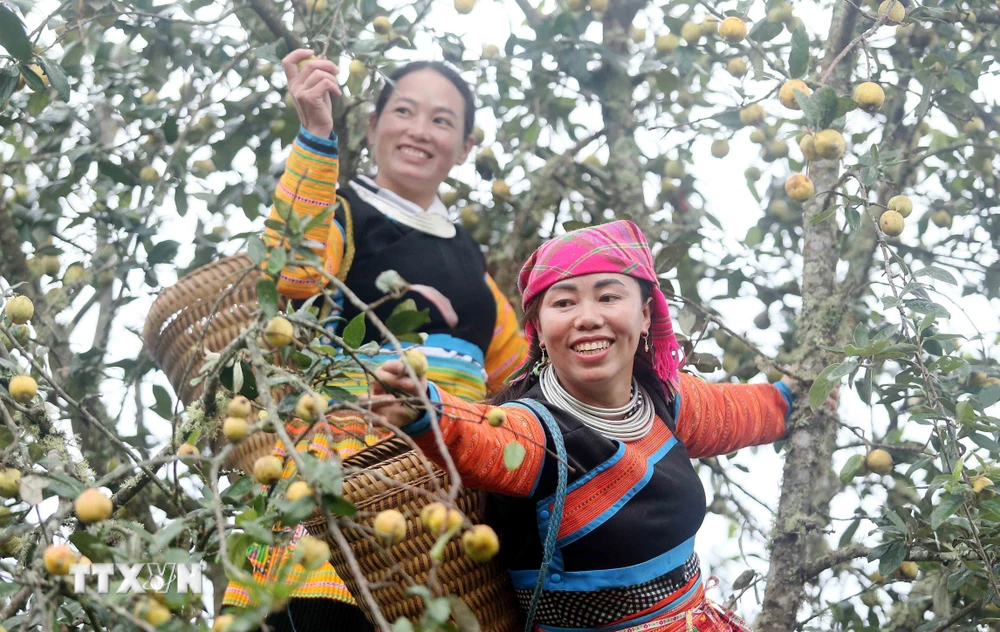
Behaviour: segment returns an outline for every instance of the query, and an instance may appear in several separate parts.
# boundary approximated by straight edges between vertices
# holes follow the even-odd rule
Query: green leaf
[[[956,418],[959,423],[968,424],[974,421],[976,417],[976,412],[970,403],[966,401],[961,401],[956,406]]]
[[[895,541],[888,544],[883,554],[879,556],[879,573],[885,577],[888,577],[892,575],[905,559],[906,555],[906,548],[903,542]]]
[[[284,248],[275,248],[270,251],[267,265],[268,271],[271,275],[276,277],[279,276],[286,266],[288,254]]]
[[[841,470],[839,476],[841,482],[846,485],[850,483],[856,476],[864,464],[864,456],[855,454],[850,457]]]
[[[248,240],[248,254],[252,262],[258,266],[263,264],[267,256],[267,248],[262,239],[256,236],[251,236]]]
[[[392,625],[391,632],[414,632],[414,627],[412,623],[407,618],[403,617],[399,617]]]
[[[254,487],[254,479],[250,476],[243,476],[239,478],[223,492],[221,494],[221,498],[232,501],[238,501],[242,499],[252,492]]]
[[[328,511],[336,515],[350,518],[357,514],[357,509],[354,504],[341,496],[329,494],[324,494],[321,499],[322,506]]]
[[[451,609],[451,615],[459,632],[480,632],[481,628],[475,615],[468,605],[456,596],[452,595],[447,597],[449,601]]]
[[[344,329],[342,337],[344,343],[352,349],[357,349],[363,343],[366,332],[365,313],[360,313],[353,318]]]
[[[817,409],[822,406],[830,394],[839,383],[841,378],[855,370],[859,362],[855,359],[849,359],[842,363],[829,366],[824,369],[815,380],[812,385],[809,392],[809,403],[812,409]]]
[[[804,24],[800,21],[792,33],[792,43],[791,50],[789,54],[789,73],[792,78],[797,78],[804,75],[808,68],[809,58],[809,39]]]
[[[823,86],[813,97],[817,104],[820,112],[819,128],[828,128],[837,117],[838,103],[838,98],[833,89],[828,86]]]
[[[60,66],[56,62],[42,58],[40,58],[41,65],[49,79],[51,86],[64,101],[70,100],[70,89],[67,77]]]
[[[658,274],[662,274],[671,270],[684,260],[691,245],[687,243],[678,243],[663,247],[657,254],[654,265]]]
[[[839,207],[836,205],[832,205],[813,217],[810,223],[812,225],[820,223],[834,216]]]
[[[13,94],[16,89],[19,79],[20,74],[17,65],[12,65],[0,71],[0,104],[5,103],[9,97]]]
[[[173,420],[173,401],[168,391],[162,385],[154,384],[152,389],[155,400],[155,404],[150,409],[165,420]]]
[[[261,306],[261,310],[264,316],[269,319],[274,317],[278,311],[278,295],[275,283],[270,279],[262,278],[257,280],[256,289],[257,300]]]
[[[1000,385],[992,385],[983,388],[976,397],[982,407],[987,408],[1000,401]]]
[[[392,314],[385,322],[386,327],[395,335],[407,334],[412,332],[430,320],[429,311],[428,309],[417,311],[406,311]]]
[[[803,91],[796,89],[793,93],[795,99],[806,118],[813,126],[820,127],[821,116],[822,112],[816,99],[816,95],[809,96]]]
[[[511,441],[505,445],[503,452],[504,463],[508,471],[514,471],[521,465],[526,454],[526,450],[523,445],[516,441]]]
[[[31,44],[24,29],[24,25],[17,14],[5,4],[0,1],[0,45],[4,48],[15,58],[23,62],[29,62],[33,57],[33,52]]]
[[[174,240],[167,239],[157,243],[149,252],[147,256],[147,263],[153,265],[172,262],[176,256],[181,244]]]
[[[952,274],[942,269],[932,265],[929,265],[919,270],[914,273],[914,278],[925,275],[949,284],[952,285],[958,285],[957,281]]]
[[[432,623],[440,625],[447,621],[451,613],[451,605],[447,597],[440,597],[431,599],[426,602],[425,610],[424,614]]]
[[[946,494],[941,497],[938,505],[934,509],[931,514],[930,521],[932,530],[937,530],[941,525],[945,521],[964,503],[964,497],[960,494]]]
[[[852,540],[860,525],[860,519],[854,519],[842,535],[837,548],[842,548],[849,544]]]
[[[55,471],[51,471],[46,476],[50,481],[46,488],[47,492],[51,492],[63,498],[74,499],[85,490],[85,486],[79,481],[63,473]]]

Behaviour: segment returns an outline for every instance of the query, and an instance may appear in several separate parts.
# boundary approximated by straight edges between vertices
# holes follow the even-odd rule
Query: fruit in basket
[[[267,455],[257,459],[254,465],[253,472],[254,479],[259,483],[266,485],[270,485],[276,483],[281,477],[283,468],[283,464],[281,459],[275,456]]]
[[[444,531],[450,531],[459,527],[463,524],[463,515],[457,510],[448,508],[442,503],[438,502],[434,502],[427,505],[421,510],[420,517],[421,523],[424,529],[429,533],[436,536]]]
[[[304,535],[295,546],[301,553],[301,564],[308,570],[316,570],[329,560],[331,553],[329,546],[324,541],[309,535]]]
[[[427,359],[423,352],[417,349],[409,349],[404,352],[405,361],[412,367],[414,373],[419,380],[426,376],[429,367]]]
[[[270,347],[275,349],[284,347],[292,342],[294,330],[292,325],[288,320],[280,316],[272,318],[267,324],[263,336],[265,341]]]
[[[463,534],[462,541],[463,549],[466,555],[473,560],[479,562],[486,562],[493,558],[499,551],[499,540],[497,535],[493,529],[487,525],[480,524],[474,526]]]
[[[227,414],[231,417],[248,418],[252,411],[251,403],[248,398],[241,395],[234,398],[229,402],[227,409]]]
[[[223,423],[223,432],[228,439],[232,442],[239,442],[246,438],[249,433],[249,424],[246,418],[239,417],[227,417]]]
[[[376,517],[373,524],[374,529],[379,538],[390,545],[395,544],[403,540],[406,534],[406,521],[404,516],[397,510],[391,509],[380,512]]]

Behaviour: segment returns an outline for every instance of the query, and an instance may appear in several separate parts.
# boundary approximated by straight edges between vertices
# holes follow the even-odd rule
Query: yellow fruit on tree
[[[327,7],[327,0],[305,0],[305,4],[307,11],[312,12],[320,12],[324,11]]]
[[[754,182],[758,181],[762,175],[760,169],[754,166],[750,166],[745,171],[745,177],[750,180]]]
[[[743,40],[747,34],[747,25],[743,20],[737,17],[727,17],[719,26],[719,35],[728,42],[734,44]]]
[[[868,113],[873,113],[879,110],[883,104],[885,99],[885,94],[882,88],[878,84],[869,81],[860,84],[854,89],[853,97],[859,108]]]
[[[757,103],[753,103],[740,110],[739,116],[741,123],[745,125],[756,125],[762,123],[765,118],[765,112],[762,106]]]
[[[302,498],[313,497],[313,490],[307,482],[300,480],[292,483],[288,488],[286,492],[286,496],[289,501],[296,501]]]
[[[484,141],[485,135],[484,131],[478,126],[474,126],[472,133],[474,140],[476,144],[480,144]]]
[[[373,27],[376,33],[382,34],[386,34],[390,32],[392,25],[388,17],[384,16],[377,16],[373,22]]]
[[[485,46],[484,45],[482,57],[485,59],[495,59],[499,58],[500,54],[500,50],[497,46],[492,44],[489,44]]]
[[[708,37],[718,34],[719,20],[713,16],[708,16],[701,23],[700,25],[701,35]]]
[[[185,457],[198,456],[200,453],[196,446],[192,444],[188,443],[184,443],[179,445],[177,451],[177,456],[183,458]]]
[[[47,572],[53,575],[68,575],[71,565],[77,561],[77,555],[68,547],[64,545],[57,545],[53,544],[46,547],[43,556],[44,565]]]
[[[164,605],[152,598],[143,598],[135,607],[133,612],[137,617],[142,619],[156,627],[166,624],[170,620],[171,616],[170,610]]]
[[[898,236],[903,232],[904,226],[904,219],[902,215],[895,211],[888,210],[882,214],[879,220],[880,227],[885,234],[892,237]]]
[[[228,417],[224,420],[222,429],[225,436],[232,442],[237,442],[241,441],[247,437],[249,433],[250,426],[246,418],[240,417]]]
[[[790,79],[783,84],[779,91],[779,101],[787,108],[794,110],[799,110],[801,109],[795,97],[795,91],[800,91],[807,96],[811,95],[812,91],[802,80],[796,79]]]
[[[491,188],[494,198],[505,198],[510,195],[510,189],[508,184],[502,179],[498,179],[493,184]]]
[[[979,494],[986,488],[994,485],[993,481],[989,477],[983,476],[976,476],[970,482],[974,493]]]
[[[32,301],[26,296],[16,296],[8,301],[5,307],[5,313],[12,324],[17,325],[25,324],[30,320],[34,313],[34,307]]]
[[[898,577],[903,580],[907,580],[911,581],[917,579],[919,573],[919,569],[916,563],[912,561],[903,561],[897,571]]]
[[[149,166],[144,166],[140,171],[140,180],[147,183],[151,183],[159,181],[160,176],[158,172],[155,167]]]
[[[249,418],[252,411],[252,406],[250,400],[244,396],[240,395],[231,399],[227,406],[227,413],[229,417]]]
[[[22,475],[20,471],[14,468],[0,468],[0,496],[7,498],[11,498],[17,495],[19,491]]]
[[[598,14],[602,14],[606,12],[609,6],[609,0],[590,0],[589,4],[592,11]]]
[[[487,525],[480,524],[474,526],[463,534],[462,541],[463,550],[468,557],[477,562],[486,562],[493,558],[499,551],[499,540],[494,530]]]
[[[905,8],[899,0],[883,0],[879,6],[878,11],[878,15],[880,18],[888,12],[888,16],[885,21],[887,24],[897,24],[903,21],[905,17]]]
[[[506,413],[500,406],[492,409],[487,413],[487,420],[490,425],[494,427],[500,427],[505,423],[507,418]]]
[[[682,179],[685,174],[685,168],[683,163],[678,160],[669,160],[665,163],[663,173],[665,177],[676,179]]]
[[[88,488],[79,495],[74,502],[74,511],[82,523],[91,523],[105,520],[112,515],[113,508],[111,499],[97,488]]]
[[[86,275],[85,269],[82,264],[72,264],[68,267],[63,275],[62,281],[64,285],[74,285],[84,279]]]
[[[574,12],[578,12],[583,11],[586,5],[586,0],[567,0],[567,7],[570,11]]]
[[[787,179],[784,186],[785,190],[789,197],[798,202],[802,202],[812,197],[815,192],[814,184],[808,176],[804,174],[794,174]]]
[[[890,473],[892,469],[893,463],[891,455],[886,451],[882,449],[874,449],[866,455],[865,462],[869,470],[878,474],[883,475]]]
[[[305,535],[295,545],[301,556],[300,559],[302,564],[306,569],[311,571],[319,568],[329,560],[331,553],[330,549],[326,542],[310,535]]]
[[[277,119],[270,122],[269,127],[270,131],[275,135],[279,134],[285,130],[286,124],[284,120]]]
[[[268,322],[263,333],[263,337],[268,346],[275,349],[283,347],[289,344],[293,341],[293,337],[294,329],[291,323],[285,318],[281,316],[276,316]]]
[[[455,509],[450,509],[440,502],[432,502],[424,507],[421,511],[420,516],[421,523],[424,529],[429,533],[436,536],[444,531],[456,529],[462,525],[464,520],[461,512]]]
[[[425,354],[418,349],[412,348],[405,351],[404,354],[405,361],[409,364],[417,378],[422,378],[426,376],[429,366]]]
[[[440,195],[440,198],[442,202],[446,207],[450,207],[456,204],[459,198],[459,195],[457,191],[450,190],[445,192]]]
[[[691,22],[687,22],[682,25],[680,35],[683,40],[689,43],[696,43],[702,35],[701,28],[698,24]]]
[[[675,35],[671,33],[656,36],[654,45],[656,52],[663,53],[672,52],[678,48],[680,44],[680,39]]]
[[[832,129],[826,129],[819,132],[815,135],[815,149],[820,158],[827,159],[838,159],[842,157],[846,150],[846,142],[843,136],[839,131]]]
[[[309,63],[313,61],[319,59],[314,55],[309,57],[298,62],[297,66],[297,70],[301,73]]]
[[[906,195],[897,195],[890,198],[887,204],[888,210],[897,212],[904,218],[908,217],[912,212],[913,208],[912,201]]]
[[[779,198],[775,198],[768,204],[768,212],[782,220],[790,220],[792,217],[788,203],[784,200]]]
[[[630,30],[630,35],[631,39],[635,42],[641,42],[645,41],[646,35],[646,29],[632,26]]]
[[[144,104],[149,105],[159,100],[159,96],[157,90],[150,90],[143,94],[140,100]]]
[[[275,483],[281,478],[283,467],[282,461],[278,456],[268,455],[257,459],[254,465],[253,472],[254,479],[259,483],[266,485],[270,485]]]
[[[311,423],[317,420],[326,413],[328,401],[319,395],[313,395],[309,393],[303,393],[296,404],[295,413],[303,422]]]
[[[714,140],[711,146],[711,152],[714,157],[719,158],[725,157],[729,152],[729,144],[727,140],[723,139]]]
[[[23,404],[27,404],[37,395],[38,387],[37,383],[33,377],[22,375],[11,377],[8,387],[9,392],[12,398],[17,402]]]
[[[983,119],[977,116],[974,116],[963,125],[963,132],[967,135],[972,135],[984,132],[985,130],[985,125]]]
[[[930,220],[932,223],[941,228],[950,229],[952,226],[953,220],[951,215],[945,209],[941,209],[936,211],[931,215]]]
[[[398,510],[390,509],[381,512],[377,515],[373,523],[373,527],[379,538],[389,545],[395,544],[403,540],[406,534],[406,519]]]
[[[762,144],[767,141],[767,136],[765,131],[761,129],[756,129],[751,132],[749,139],[750,141],[757,144]]]
[[[727,70],[733,77],[743,77],[747,72],[748,68],[746,60],[743,58],[732,58],[727,64]]]
[[[466,229],[470,229],[478,224],[479,220],[479,216],[477,212],[469,206],[464,206],[460,212],[460,217],[462,224]]]
[[[805,133],[799,141],[799,146],[804,158],[808,161],[814,161],[819,159],[820,157],[815,148],[815,135],[811,133]]]
[[[470,13],[473,9],[475,5],[475,0],[455,0],[454,5],[457,12],[461,14],[466,14]]]
[[[212,628],[212,632],[227,632],[234,620],[234,615],[228,614],[224,614],[215,618]]]

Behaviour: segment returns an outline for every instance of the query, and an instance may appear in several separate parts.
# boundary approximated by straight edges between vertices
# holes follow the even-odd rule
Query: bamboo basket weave
[[[163,370],[180,400],[186,406],[199,397],[202,391],[202,383],[192,386],[189,381],[197,375],[204,364],[206,351],[219,352],[235,338],[250,322],[257,308],[256,283],[262,274],[245,253],[224,258],[199,268],[162,292],[151,307],[144,326],[143,338],[147,348],[159,367]],[[257,432],[243,440],[230,454],[225,467],[251,472],[257,458],[271,453],[276,442],[276,435],[263,432]]]
[[[424,606],[421,598],[406,593],[403,578],[391,569],[396,564],[419,585],[426,585],[432,561],[429,555],[435,539],[420,526],[419,511],[431,501],[414,490],[434,491],[434,478],[442,489],[448,489],[451,481],[444,471],[432,465],[430,474],[425,462],[400,439],[390,437],[344,460],[343,467],[357,470],[345,476],[342,495],[360,511],[356,523],[343,526],[342,531],[381,611],[390,622],[402,616],[411,619],[418,619]],[[483,632],[520,632],[524,626],[509,576],[497,556],[488,563],[475,563],[463,553],[459,539],[455,537],[446,546],[436,576],[445,594],[458,595],[475,614]],[[332,550],[331,561],[362,608],[371,616],[343,553],[329,532],[322,516],[315,513],[303,523],[310,534],[325,539]],[[370,535],[375,514],[386,509],[397,509],[407,518],[406,536],[403,541],[387,549],[376,544]],[[485,494],[476,490],[464,489],[457,498],[456,507],[475,523],[485,522]]]

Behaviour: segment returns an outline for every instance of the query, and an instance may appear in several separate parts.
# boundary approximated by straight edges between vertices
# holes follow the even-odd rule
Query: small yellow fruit
[[[737,17],[728,17],[719,25],[719,34],[729,43],[734,44],[743,40],[746,36],[748,31],[746,23],[741,19]]]
[[[492,193],[495,198],[505,198],[510,195],[510,189],[508,184],[502,179],[498,179],[493,183],[492,188]]]
[[[846,142],[843,136],[839,131],[832,129],[826,129],[819,132],[815,135],[815,149],[820,158],[827,159],[838,159],[842,157],[846,150]]]
[[[592,11],[599,15],[603,15],[607,10],[609,6],[609,0],[590,0],[589,5]]]
[[[458,202],[459,196],[457,191],[447,191],[439,195],[443,204],[447,207],[453,206]]]
[[[105,520],[111,516],[113,509],[112,500],[102,492],[96,488],[88,488],[77,497],[74,502],[74,511],[82,523],[91,523]]]
[[[972,135],[984,132],[985,130],[985,125],[983,120],[979,116],[974,116],[963,125],[963,132],[967,135]]]
[[[86,273],[85,268],[80,264],[71,264],[66,270],[63,276],[62,281],[64,285],[74,285],[85,279]]]
[[[776,198],[771,201],[768,206],[768,212],[782,220],[790,220],[792,217],[788,203],[784,199]]]
[[[283,467],[282,461],[279,457],[268,455],[257,459],[254,465],[253,472],[254,479],[259,483],[266,485],[270,485],[275,483],[281,478]]]
[[[303,72],[303,71],[309,63],[318,59],[315,55],[309,57],[298,62],[297,69],[299,73]],[[289,98],[291,95],[289,92]]]
[[[892,471],[893,461],[891,455],[886,451],[882,449],[875,449],[867,454],[865,462],[869,470],[878,474],[883,475],[890,473]]]
[[[473,560],[479,562],[486,562],[493,558],[499,551],[499,540],[494,530],[487,525],[480,524],[474,526],[463,534],[462,541],[463,549],[466,555]]]
[[[506,413],[502,408],[498,407],[490,409],[487,415],[487,420],[490,425],[494,427],[500,427],[505,423],[507,418]]]
[[[325,414],[328,402],[327,400],[318,395],[314,395],[305,393],[300,396],[295,409],[295,413],[300,419],[306,423],[311,423],[317,420]]]
[[[140,174],[140,180],[144,182],[149,183],[157,182],[160,178],[159,174],[155,167],[150,166],[146,166],[141,169]]]
[[[975,387],[983,387],[986,385],[989,378],[987,374],[979,371],[975,371],[970,374],[968,379],[969,385]]]
[[[154,599],[150,598],[144,598],[138,603],[134,609],[134,613],[137,617],[142,619],[156,627],[166,624],[170,620],[171,616],[170,610],[165,606]]]
[[[941,228],[950,229],[952,226],[953,220],[951,215],[946,210],[942,209],[937,211],[936,211],[931,215],[930,219],[932,223]]]
[[[754,182],[758,181],[762,175],[760,169],[754,166],[750,166],[745,171],[745,177]]]
[[[397,510],[391,509],[380,512],[376,517],[373,524],[374,529],[376,533],[383,541],[389,545],[395,544],[403,540],[406,534],[406,520],[403,515]]]
[[[440,502],[434,502],[425,506],[421,511],[420,518],[423,528],[429,533],[436,536],[444,531],[456,529],[462,525],[463,519],[462,513],[455,509],[450,509]]]
[[[6,506],[0,505],[0,526],[4,526],[10,523],[13,517],[13,513],[10,508]]]
[[[234,620],[234,615],[228,614],[224,614],[215,618],[212,628],[212,632],[226,632],[229,628]]]
[[[743,58],[732,58],[727,64],[727,70],[733,77],[742,77],[747,74],[748,66],[746,60]]]
[[[177,451],[177,456],[183,458],[185,457],[198,456],[200,453],[196,446],[192,444],[188,443],[184,443],[179,445]]]
[[[630,30],[630,35],[631,39],[635,42],[644,42],[646,38],[646,29],[633,26]]]
[[[815,134],[808,133],[803,135],[799,142],[799,146],[804,158],[808,161],[814,161],[819,159],[820,157],[815,147]]]
[[[367,68],[364,62],[357,59],[355,59],[350,62],[349,67],[349,73],[351,76],[362,77],[367,73]]]
[[[904,218],[908,217],[912,212],[913,208],[912,202],[906,195],[897,195],[890,198],[887,204],[888,210],[897,212]]]
[[[21,375],[12,377],[7,388],[12,398],[17,402],[23,404],[27,404],[37,395],[38,387],[37,383],[33,377]]]
[[[284,131],[286,124],[284,120],[277,119],[270,122],[269,127],[270,131],[274,134],[277,135]]]
[[[246,438],[249,433],[250,426],[246,418],[239,417],[227,417],[223,423],[223,432],[227,438],[232,442],[239,442]]]
[[[330,549],[326,542],[310,535],[305,535],[297,542],[295,546],[301,553],[301,563],[306,569],[311,571],[319,568],[329,560],[331,553]]]
[[[808,96],[812,94],[812,90],[801,80],[797,79],[792,79],[785,82],[781,87],[779,91],[779,100],[784,107],[794,110],[799,110],[801,109],[795,97],[795,91],[797,90],[802,92]]]
[[[786,192],[790,198],[798,202],[802,202],[812,197],[815,192],[814,184],[808,176],[803,174],[794,174],[787,179],[784,186]]]
[[[974,493],[978,494],[982,492],[985,488],[990,487],[994,485],[993,481],[989,478],[985,476],[978,476],[973,478],[970,482],[973,489]]]
[[[672,179],[665,177],[661,179],[661,193],[670,194],[677,190],[677,186]]]
[[[227,407],[227,413],[229,417],[249,418],[252,411],[252,406],[249,399],[241,395],[232,398]]]
[[[885,23],[890,24],[897,24],[903,21],[905,17],[905,8],[902,3],[897,0],[883,0],[879,6],[878,11],[878,17],[880,18],[888,12],[888,16]]]
[[[687,22],[682,25],[680,34],[681,38],[685,41],[692,44],[696,43],[702,35],[701,28],[698,24],[691,22]]]
[[[669,160],[665,163],[663,173],[665,177],[676,179],[682,179],[685,174],[685,168],[683,163],[678,160]]]
[[[140,99],[143,104],[149,105],[159,100],[159,96],[157,90],[150,90],[142,95],[141,99]]]
[[[288,500],[293,502],[305,497],[313,497],[313,491],[310,485],[304,481],[300,480],[292,483],[288,488],[286,492],[286,496]]]
[[[728,155],[730,149],[728,141],[724,139],[718,139],[713,142],[711,146],[711,152],[714,157],[718,158],[722,158]]]
[[[373,22],[373,27],[376,33],[382,34],[386,34],[390,32],[392,25],[388,17],[384,16],[377,16]]]
[[[77,555],[68,547],[64,545],[58,545],[52,544],[47,547],[44,552],[43,557],[45,569],[52,575],[68,575],[71,565],[77,561]]]
[[[17,495],[19,491],[22,475],[20,471],[14,468],[2,468],[0,471],[0,496],[7,498],[11,498]]]
[[[586,5],[586,0],[567,0],[567,7],[570,11],[575,12],[579,12],[583,11]]]
[[[58,256],[48,255],[43,257],[42,258],[42,268],[44,273],[52,277],[56,277],[61,269],[61,265]]]
[[[34,307],[32,302],[27,296],[16,296],[8,301],[5,307],[5,313],[13,325],[19,325],[27,323],[32,317],[34,313]]]
[[[669,32],[668,34],[658,35],[655,40],[654,47],[658,53],[663,53],[672,52],[678,48],[680,44],[680,39],[675,35]]]
[[[464,206],[460,212],[460,217],[462,224],[466,229],[470,229],[478,224],[479,220],[479,214],[469,206]]]
[[[425,354],[418,349],[412,348],[405,351],[404,354],[405,361],[409,364],[417,378],[422,378],[426,376],[429,366]]]
[[[305,0],[305,6],[308,12],[320,12],[324,11],[327,7],[327,0]]]
[[[879,110],[883,104],[885,99],[885,94],[881,86],[873,82],[863,82],[856,87],[853,94],[853,98],[861,110],[869,113],[873,113]]]
[[[718,19],[713,16],[707,16],[700,24],[701,33],[703,36],[710,37],[715,35],[718,33],[719,23]]]
[[[484,45],[482,57],[485,59],[495,59],[499,58],[500,54],[500,50],[497,46],[492,44],[489,44],[485,46]]]
[[[474,126],[472,133],[474,140],[476,144],[481,144],[484,140],[485,136],[485,132],[478,126]]]
[[[919,569],[916,563],[911,561],[903,561],[896,573],[900,579],[911,581],[917,579],[919,573]]]
[[[765,118],[765,112],[762,106],[757,103],[753,103],[742,109],[739,114],[740,121],[745,125],[756,125],[762,123]]]
[[[469,14],[473,9],[475,5],[475,0],[455,0],[454,5],[456,11],[461,14]]]
[[[757,144],[763,144],[767,139],[767,135],[765,131],[761,129],[756,129],[751,132],[749,139],[750,141]]]
[[[904,217],[898,212],[889,210],[883,213],[879,220],[879,224],[883,232],[890,237],[894,237],[898,236],[903,232],[904,226]]]
[[[288,320],[281,316],[276,316],[268,322],[263,333],[263,337],[268,346],[274,349],[282,348],[292,342],[294,330],[292,325]]]

